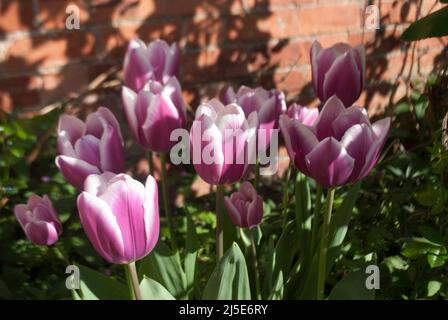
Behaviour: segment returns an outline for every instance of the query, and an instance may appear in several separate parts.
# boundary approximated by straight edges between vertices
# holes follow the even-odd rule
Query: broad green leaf
[[[148,256],[141,260],[140,264],[139,273],[140,277],[146,276],[160,283],[177,299],[185,299],[187,291],[187,279],[178,258],[174,255],[163,241],[159,240],[155,248]]]
[[[237,244],[233,243],[230,249],[227,250],[223,257],[215,268],[204,290],[203,298],[207,300],[246,300],[251,299],[250,287],[246,262],[243,253]]]
[[[388,268],[389,272],[393,273],[393,270],[407,270],[409,266],[409,265],[406,260],[404,260],[401,256],[397,255],[395,256],[391,256],[386,258],[383,262],[384,265]]]
[[[437,244],[442,245],[443,243],[443,238],[441,234],[435,229],[431,227],[427,226],[422,226],[418,228],[418,229],[421,235],[425,238]]]
[[[175,300],[175,298],[170,294],[166,288],[156,281],[145,276],[144,276],[142,281],[140,283],[140,288],[142,295],[143,300]]]
[[[432,280],[428,282],[427,287],[427,296],[430,297],[431,297],[435,295],[440,291],[442,284],[440,281]]]
[[[423,18],[418,20],[413,23],[405,30],[401,36],[401,39],[407,41],[414,41],[432,37],[440,37],[448,35],[448,6],[441,9],[430,14]]]
[[[370,265],[375,265],[375,260],[372,261],[356,261],[350,272],[341,280],[336,284],[328,297],[329,300],[373,300],[375,297],[375,289],[367,289],[366,281],[370,274],[366,272],[366,268]]]
[[[128,299],[128,290],[124,284],[105,275],[89,268],[78,264],[80,272],[80,289],[84,300],[118,300]]]
[[[284,284],[283,273],[281,270],[276,278],[276,279],[272,288],[272,290],[268,298],[268,300],[279,300],[283,299],[284,288]]]
[[[440,247],[435,247],[430,249],[427,254],[427,261],[431,268],[435,268],[440,267],[444,265],[448,257],[446,248],[442,246],[438,246]]]
[[[311,205],[310,200],[310,190],[307,178],[302,173],[298,172],[296,181],[295,192],[295,207],[296,225],[300,241],[300,247],[304,253],[309,247],[311,232],[311,226],[309,218],[310,214]]]
[[[406,257],[411,258],[415,258],[419,256],[424,255],[430,250],[433,248],[435,248],[439,247],[439,245],[433,242],[432,242],[425,238],[417,237],[413,237],[415,238],[410,239],[405,242],[401,253]]]
[[[199,246],[199,243],[196,231],[196,227],[191,217],[189,210],[187,208],[186,213],[187,224],[186,245],[186,253],[185,257],[184,264],[186,279],[186,287],[189,294],[193,291],[195,284],[196,277],[197,271],[197,258]]]
[[[293,260],[298,250],[300,244],[299,240],[297,236],[297,229],[294,221],[289,221],[283,231],[276,245],[275,250],[276,257],[275,270],[274,272],[278,272],[281,270],[285,276],[289,273],[292,266]]]

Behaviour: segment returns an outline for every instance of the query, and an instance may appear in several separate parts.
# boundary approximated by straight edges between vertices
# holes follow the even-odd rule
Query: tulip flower
[[[141,91],[135,92],[129,88],[124,86],[122,89],[122,98],[126,117],[128,124],[135,139],[145,148],[152,151],[167,153],[177,141],[170,141],[170,135],[173,130],[185,127],[186,119],[186,107],[183,99],[180,85],[176,77],[172,77],[164,84],[154,81],[148,81]]]
[[[319,114],[319,112],[318,108],[310,108],[299,105],[295,103],[293,103],[288,107],[287,114],[289,118],[297,120],[305,125],[310,126],[312,126],[316,120]]]
[[[241,107],[247,118],[254,111],[257,113],[259,122],[259,129],[264,129],[268,131],[267,134],[270,134],[270,130],[278,127],[278,120],[280,115],[286,111],[286,104],[284,94],[279,91],[274,89],[269,91],[259,87],[253,89],[242,85],[236,94],[231,86],[229,87],[225,94],[224,101],[226,104],[235,103]],[[267,141],[269,143],[269,136]]]
[[[164,40],[157,40],[150,42],[147,47],[140,39],[135,39],[130,41],[124,61],[124,84],[132,90],[137,92],[142,89],[148,80],[154,80],[160,82],[164,82],[173,76],[177,76],[179,67],[179,60],[180,54],[178,46],[174,42],[170,47]]]
[[[106,171],[110,171],[116,173],[124,172],[123,144],[123,140],[118,122],[110,110],[101,106],[97,112],[90,114],[87,118],[85,123],[73,116],[67,115],[60,116],[57,132],[57,144],[60,155],[56,157],[56,164],[59,169],[68,182],[75,186],[78,190],[82,190],[86,177],[91,174],[99,174]]]
[[[365,110],[356,106],[346,108],[339,98],[333,96],[325,104],[316,121],[312,127],[308,127],[297,120],[291,119],[283,114],[280,119],[280,127],[284,137],[289,156],[299,171],[315,179],[322,187],[329,188],[358,181],[367,175],[376,163],[386,140],[390,126],[390,118],[383,119],[371,124]]]
[[[157,242],[159,234],[159,222],[158,189],[155,179],[149,175],[145,185],[125,174],[116,175],[108,171],[100,175],[90,175],[85,182],[85,191],[78,196],[77,203],[81,223],[87,236],[98,253],[109,262],[115,264],[128,264],[144,257],[151,252]]]
[[[225,204],[230,218],[233,224],[242,228],[253,228],[260,224],[263,214],[263,200],[257,193],[251,182],[246,181],[241,184],[240,189],[229,197],[225,197]]]
[[[32,195],[28,200],[27,204],[19,204],[14,207],[15,214],[17,219],[25,233],[28,239],[37,245],[45,245],[49,246],[54,244],[58,239],[62,231],[62,226],[50,199],[45,194],[42,198],[36,195]]]
[[[363,45],[352,48],[347,44],[339,43],[327,49],[323,49],[319,42],[315,41],[312,46],[310,54],[311,58],[312,76],[314,91],[323,104],[331,97],[335,95],[343,102],[346,107],[350,106],[359,98],[365,83],[365,50]]]
[[[195,120],[191,129],[190,134],[191,149],[193,156],[193,163],[196,170],[203,180],[210,184],[218,185],[235,183],[241,179],[246,173],[249,167],[251,158],[255,164],[255,145],[254,141],[258,122],[256,112],[252,112],[247,119],[243,110],[238,104],[230,104],[225,106],[219,101],[214,99],[205,104],[200,105],[196,112]],[[213,152],[213,159],[206,159],[210,147]]]

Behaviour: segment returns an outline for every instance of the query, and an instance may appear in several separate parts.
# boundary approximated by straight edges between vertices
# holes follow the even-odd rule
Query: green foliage
[[[425,17],[412,23],[402,34],[401,39],[407,41],[414,41],[432,37],[442,37],[448,35],[448,7],[444,7],[444,8],[432,13]]]

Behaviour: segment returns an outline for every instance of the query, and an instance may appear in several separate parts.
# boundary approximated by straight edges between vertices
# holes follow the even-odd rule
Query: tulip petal
[[[360,70],[361,75],[360,79],[361,83],[361,89],[363,89],[365,84],[366,66],[366,57],[365,48],[363,44],[356,46],[354,50],[355,54],[355,58],[358,66],[358,70]]]
[[[255,190],[253,192],[253,199],[250,203],[247,210],[247,222],[248,228],[253,228],[257,226],[261,222],[263,214],[263,202],[261,197],[257,194]]]
[[[120,134],[113,125],[107,124],[104,129],[103,135],[101,136],[101,140],[99,144],[100,166],[102,171],[108,171],[116,173],[124,172],[124,166],[123,143]]]
[[[149,61],[152,67],[155,78],[158,81],[162,81],[166,63],[167,63],[169,50],[168,46],[165,41],[160,40],[156,40],[151,42],[148,46],[147,52]]]
[[[164,72],[167,77],[177,76],[179,71],[180,52],[179,47],[177,43],[173,43],[170,47],[169,54],[165,67],[165,71]]]
[[[105,172],[101,174],[92,174],[88,176],[85,180],[84,185],[84,191],[91,194],[97,196],[101,196],[99,195],[103,194],[107,187],[108,182],[117,175],[111,172]]]
[[[125,85],[130,88],[134,91],[138,92],[153,75],[152,67],[147,58],[146,53],[146,48],[136,47],[134,41],[133,45],[128,48],[128,51],[125,57],[123,71],[123,76]]]
[[[361,92],[361,85],[360,80],[361,74],[351,51],[348,51],[336,59],[328,71],[325,75],[325,79],[323,85],[323,96],[325,100],[336,94],[346,107],[351,106],[359,96]]]
[[[76,141],[74,148],[76,153],[76,158],[80,160],[84,161],[96,167],[100,167],[100,156],[99,151],[100,145],[99,139],[91,135],[85,135]]]
[[[52,223],[41,221],[34,221],[27,223],[24,230],[29,240],[38,245],[48,245],[46,246],[53,245],[58,239],[58,233]]]
[[[144,210],[144,219],[146,242],[145,251],[145,255],[153,249],[158,241],[160,225],[159,218],[158,191],[157,181],[150,175],[149,175],[146,181],[145,186],[145,194],[143,206]]]
[[[93,174],[99,174],[100,172],[98,168],[82,160],[66,156],[57,156],[55,161],[57,166],[66,180],[74,186],[80,191],[84,188],[83,187],[84,181],[88,175]]]
[[[310,153],[305,156],[310,176],[314,178],[322,187],[327,188],[338,186],[345,183],[351,174],[354,166],[354,160],[341,145],[337,140],[332,137],[328,137],[319,143]]]
[[[76,117],[69,115],[62,114],[59,119],[57,132],[58,138],[57,137],[58,152],[63,155],[74,157],[76,156],[74,149],[74,145],[77,140],[83,135],[86,129],[85,124],[81,120]]]
[[[237,226],[242,226],[242,222],[240,214],[238,210],[234,205],[230,198],[225,196],[224,201],[229,217],[234,225]]]
[[[25,226],[28,222],[28,217],[27,213],[28,209],[28,206],[24,204],[18,204],[14,206],[14,209],[15,215],[19,223],[22,227],[23,228],[25,228]]]
[[[320,141],[328,137],[333,136],[333,132],[332,125],[333,121],[345,110],[345,107],[340,99],[336,96],[333,96],[327,100],[315,123],[314,127],[316,131],[316,136]]]
[[[346,109],[333,121],[331,125],[334,133],[334,137],[338,140],[340,140],[346,131],[353,126],[357,124],[365,124],[370,127],[370,122],[366,113],[361,108],[356,106],[353,106]]]
[[[226,91],[223,98],[223,103],[226,105],[237,102],[236,101],[236,94],[233,88],[234,87],[229,86]]]

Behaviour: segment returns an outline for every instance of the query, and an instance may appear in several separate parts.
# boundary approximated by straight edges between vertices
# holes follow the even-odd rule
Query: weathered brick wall
[[[298,100],[304,103],[313,103],[313,93],[310,83],[309,48],[315,38],[325,46],[341,41],[353,44],[364,43],[367,49],[368,59],[367,67],[368,87],[360,100],[373,113],[404,95],[407,82],[416,77],[423,77],[433,70],[436,63],[446,58],[446,40],[430,39],[410,45],[399,41],[398,37],[410,22],[442,6],[435,0],[339,0],[122,0],[78,0],[74,1],[54,0],[0,0],[0,110],[34,110],[66,97],[77,95],[100,73],[115,65],[121,66],[127,42],[136,35],[146,42],[159,37],[168,41],[179,41],[182,50],[181,80],[187,100],[194,108],[201,99],[219,95],[227,84],[240,84],[274,86],[285,91],[289,100]],[[86,96],[82,104],[119,106],[119,83]],[[381,29],[371,31],[364,29],[365,9],[368,4],[378,5],[381,16]],[[81,30],[65,29],[66,7],[75,3],[81,10]]]

